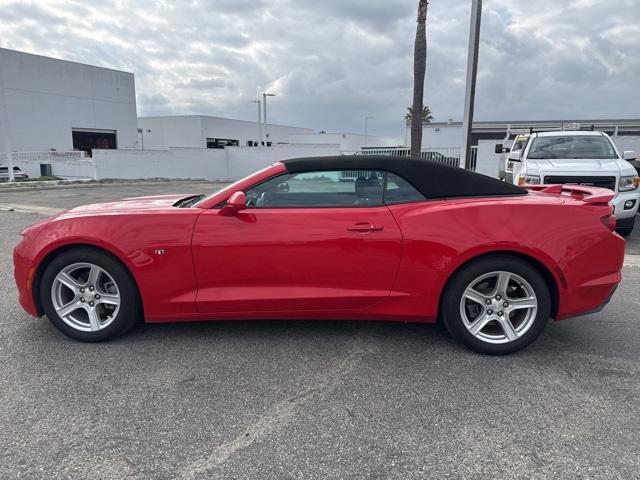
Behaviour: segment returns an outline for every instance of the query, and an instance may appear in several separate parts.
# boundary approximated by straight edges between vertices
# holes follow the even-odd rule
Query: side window
[[[376,206],[382,205],[382,199],[384,180],[384,173],[379,171],[350,171],[321,171],[282,175],[266,181],[250,189],[246,193],[248,208],[291,208]]]
[[[388,173],[386,187],[384,197],[386,204],[392,204],[416,202],[426,200],[426,197],[408,182],[402,178],[392,173]]]

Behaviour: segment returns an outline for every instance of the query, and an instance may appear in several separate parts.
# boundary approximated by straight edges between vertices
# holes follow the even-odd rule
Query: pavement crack
[[[61,208],[46,207],[44,206],[30,205],[6,204],[0,204],[0,211],[16,212],[21,213],[33,213],[48,216],[55,215],[65,210]]]
[[[256,442],[289,424],[296,416],[300,408],[310,400],[325,397],[342,384],[361,362],[363,357],[373,351],[371,343],[366,344],[362,336],[358,335],[348,354],[335,364],[315,377],[303,390],[294,395],[289,396],[274,405],[266,412],[234,438],[218,446],[205,458],[193,463],[184,471],[183,478],[195,478],[199,475],[209,476],[210,471],[223,464],[235,453],[250,446]]]

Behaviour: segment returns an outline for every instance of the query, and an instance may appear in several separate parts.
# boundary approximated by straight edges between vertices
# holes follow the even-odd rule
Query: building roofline
[[[137,117],[138,120],[143,119],[153,119],[176,118],[208,118],[240,122],[253,124],[257,126],[259,123],[251,120],[234,119],[234,118],[215,116],[210,115],[192,114],[188,114],[186,115],[164,115],[142,116]],[[269,122],[267,125],[271,126],[291,128],[299,129],[304,130],[309,130],[313,132],[313,129],[309,127],[303,127],[279,124]],[[305,134],[309,134],[309,132],[305,132]]]
[[[314,132],[316,133],[311,133],[293,134],[296,135],[319,135],[317,136],[324,135],[351,135],[364,137],[366,136],[362,133],[344,132]],[[375,135],[369,134],[367,136],[371,138],[379,137],[379,135]]]
[[[0,51],[5,51],[22,55],[26,55],[34,57],[39,57],[44,59],[51,60],[88,67],[99,68],[99,69],[108,70],[120,73],[124,73],[129,75],[136,76],[133,72],[107,67],[85,63],[69,60],[38,54],[5,48],[0,47]]]
[[[490,121],[478,120],[473,122],[473,126],[480,126],[484,125],[489,126],[526,125],[551,124],[564,124],[577,123],[589,125],[591,124],[602,125],[609,125],[613,126],[618,125],[636,125],[640,126],[640,119],[626,118],[622,119],[574,119],[568,120],[564,119],[548,120],[516,120]],[[423,125],[434,126],[462,126],[462,122],[457,121],[455,122],[435,122],[423,123]]]

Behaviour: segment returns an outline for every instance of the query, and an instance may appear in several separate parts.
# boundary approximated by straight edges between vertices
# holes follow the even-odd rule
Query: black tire
[[[113,339],[125,333],[142,318],[139,294],[134,281],[129,272],[118,259],[103,251],[89,247],[77,247],[63,252],[54,258],[47,266],[41,277],[39,289],[40,302],[45,314],[56,328],[70,338],[85,342],[99,342]],[[99,267],[110,275],[117,286],[120,299],[120,305],[116,315],[107,326],[99,330],[91,331],[82,331],[66,323],[56,312],[52,297],[52,289],[55,277],[65,268],[76,263],[89,263]]]
[[[518,351],[528,346],[541,334],[549,320],[551,305],[551,299],[548,286],[542,275],[530,264],[524,260],[514,256],[503,254],[480,258],[465,265],[459,269],[449,281],[443,294],[441,306],[443,323],[453,337],[475,352],[490,355],[503,355]],[[500,271],[509,272],[518,276],[525,280],[533,290],[538,301],[537,310],[530,326],[520,337],[507,343],[496,344],[485,341],[473,335],[465,325],[461,312],[461,301],[467,287],[478,278],[490,273]]]

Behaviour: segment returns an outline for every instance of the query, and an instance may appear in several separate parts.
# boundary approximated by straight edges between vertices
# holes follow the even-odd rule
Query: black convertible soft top
[[[441,198],[481,196],[523,195],[529,193],[525,189],[481,174],[427,160],[392,156],[360,155],[362,156],[337,156],[300,158],[281,161],[289,173],[298,173],[312,171],[359,170],[378,170],[391,172],[407,180],[427,198]]]

